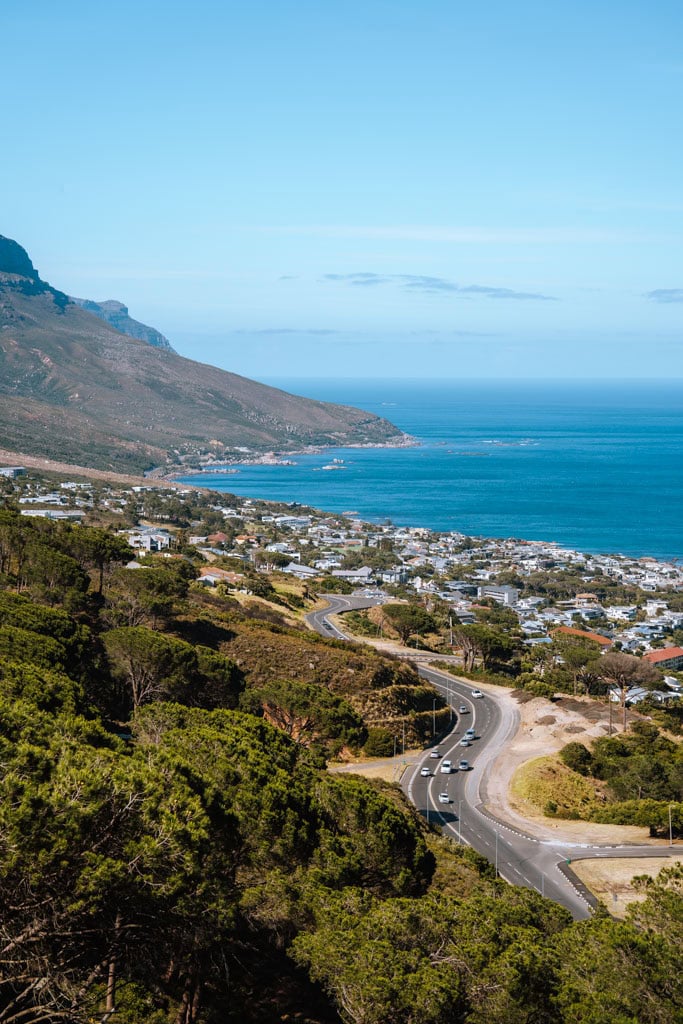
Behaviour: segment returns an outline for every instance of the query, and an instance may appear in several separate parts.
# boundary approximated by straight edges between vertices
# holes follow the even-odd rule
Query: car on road
[[[459,742],[459,746],[464,747],[469,747],[470,745],[470,739],[465,736]]]
[[[471,696],[475,698],[483,698],[484,696],[483,692],[479,689],[475,689],[471,691]]]
[[[460,771],[469,771],[470,765],[469,761],[465,759],[461,759],[458,766]]]
[[[459,714],[464,715],[462,714],[467,714],[469,713],[469,709],[467,705],[462,704],[459,708]]]
[[[431,776],[432,772],[428,766],[424,765],[422,767],[420,771],[420,775],[424,777],[428,777]]]
[[[440,772],[444,774],[450,774],[453,769],[452,762],[446,758],[442,763],[440,767]]]
[[[473,727],[469,727],[464,734],[464,736],[470,738],[474,738],[475,736],[475,730]]]
[[[430,758],[438,758],[441,756],[440,751],[436,748],[430,752]]]
[[[439,803],[446,804],[450,803],[450,799],[448,793],[444,792],[440,792],[438,796]]]

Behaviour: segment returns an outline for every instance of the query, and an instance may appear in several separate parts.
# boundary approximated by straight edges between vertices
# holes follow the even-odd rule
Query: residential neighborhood
[[[663,703],[681,699],[681,685],[673,673],[683,672],[683,565],[678,563],[581,552],[550,542],[474,537],[457,532],[435,533],[422,527],[364,522],[352,514],[332,515],[292,503],[284,505],[226,495],[197,488],[144,485],[130,487],[79,480],[47,481],[19,467],[9,467],[1,472],[23,515],[75,522],[104,519],[110,529],[126,537],[131,547],[131,567],[150,554],[178,558],[191,549],[207,566],[198,572],[198,582],[206,586],[245,590],[244,572],[266,574],[276,571],[305,583],[312,593],[338,588],[371,590],[383,601],[398,600],[447,609],[451,626],[474,624],[482,605],[501,607],[514,618],[516,633],[529,652],[563,639],[593,644],[597,650],[636,654],[663,672],[668,683],[651,695]],[[632,704],[642,698],[635,687]]]

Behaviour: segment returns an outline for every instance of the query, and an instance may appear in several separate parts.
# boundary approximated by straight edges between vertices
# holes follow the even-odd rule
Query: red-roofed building
[[[683,648],[679,647],[671,647],[658,650],[654,650],[649,652],[643,656],[643,661],[646,661],[662,669],[668,669],[674,671],[683,670]]]
[[[566,626],[559,626],[551,631],[553,636],[559,635],[564,636],[571,636],[595,643],[605,648],[612,646],[612,640],[599,634]]]

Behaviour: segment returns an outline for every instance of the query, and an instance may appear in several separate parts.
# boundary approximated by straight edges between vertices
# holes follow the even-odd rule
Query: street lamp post
[[[669,844],[671,848],[673,846],[672,825],[672,807],[669,803],[668,810],[669,834]]]
[[[497,830],[495,836],[495,871],[496,879],[498,876],[498,841],[499,835]]]

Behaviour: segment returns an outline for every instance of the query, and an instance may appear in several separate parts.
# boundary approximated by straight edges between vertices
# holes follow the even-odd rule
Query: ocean
[[[267,380],[295,394],[358,406],[385,417],[418,440],[419,447],[400,449],[334,449],[317,455],[291,456],[296,466],[239,466],[239,474],[209,474],[201,482],[217,490],[278,501],[294,501],[334,512],[353,511],[365,520],[459,531],[473,536],[512,537],[556,542],[586,552],[646,556],[667,560],[683,558],[683,381],[614,382],[334,380]],[[343,467],[334,471],[321,468],[331,464]]]

